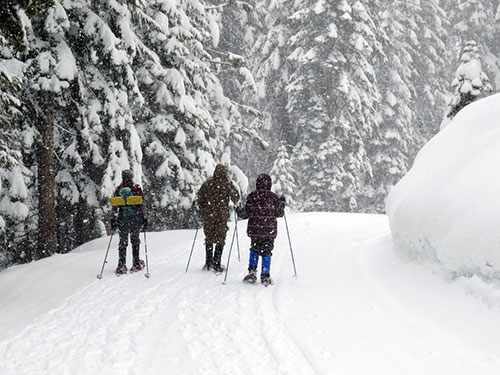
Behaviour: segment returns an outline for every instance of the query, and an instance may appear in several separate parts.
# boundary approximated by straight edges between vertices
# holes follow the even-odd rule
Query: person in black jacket
[[[113,207],[113,215],[111,219],[111,226],[113,231],[118,229],[119,235],[119,248],[118,246],[119,256],[118,265],[115,272],[118,276],[127,272],[126,261],[126,252],[128,244],[128,240],[129,234],[132,247],[133,264],[130,271],[135,272],[144,269],[144,261],[139,259],[139,253],[140,241],[139,236],[141,229],[147,229],[147,221],[142,204],[138,205],[129,205]],[[139,196],[144,199],[144,195],[141,186],[133,182],[133,172],[128,169],[122,172],[122,183],[116,189],[114,193],[114,197],[122,197],[126,203],[128,197],[133,196]]]
[[[249,194],[245,206],[236,210],[239,217],[243,219],[249,219],[247,230],[247,234],[251,239],[250,257],[248,269],[249,273],[244,279],[245,282],[254,283],[257,279],[256,275],[259,257],[262,256],[261,282],[267,285],[273,283],[270,275],[270,271],[272,251],[274,247],[274,241],[277,235],[277,217],[282,217],[284,213],[285,202],[283,197],[279,198],[275,193],[271,192],[272,181],[270,176],[266,174],[260,174],[256,181],[256,190]]]

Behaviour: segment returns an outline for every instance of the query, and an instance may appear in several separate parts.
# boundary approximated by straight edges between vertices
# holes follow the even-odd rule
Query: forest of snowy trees
[[[406,173],[420,147],[467,103],[500,90],[500,0],[338,0],[36,0],[2,0],[0,12],[0,268],[67,251],[106,232],[109,199],[125,168],[131,168],[145,192],[151,231],[190,227],[196,220],[193,203],[197,190],[219,162],[225,163],[245,196],[259,172],[271,173],[278,194],[286,195],[289,207],[302,211],[382,212],[387,191]]]

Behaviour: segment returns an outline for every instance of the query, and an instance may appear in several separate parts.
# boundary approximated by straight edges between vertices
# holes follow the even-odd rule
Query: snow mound
[[[386,208],[390,223],[396,253],[405,259],[436,266],[445,271],[452,277],[466,276],[470,277],[474,275],[484,280],[499,283],[500,279],[500,128],[500,93],[470,104],[460,111],[449,125],[428,142],[419,153],[411,170],[395,187],[388,196]]]

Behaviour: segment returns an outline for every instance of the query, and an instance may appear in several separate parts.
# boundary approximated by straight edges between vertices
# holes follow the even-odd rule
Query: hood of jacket
[[[227,167],[221,164],[218,164],[215,169],[213,177],[218,180],[223,180],[227,179]]]
[[[270,176],[266,174],[263,173],[258,176],[256,182],[256,186],[257,190],[270,190],[272,186],[272,181]]]

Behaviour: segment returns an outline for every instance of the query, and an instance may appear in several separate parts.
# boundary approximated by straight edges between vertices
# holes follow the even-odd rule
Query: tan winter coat
[[[230,217],[229,202],[231,200],[235,203],[239,202],[240,197],[238,192],[234,185],[230,182],[227,176],[227,168],[220,164],[216,166],[213,177],[205,182],[200,189],[197,196],[197,203],[202,212],[204,224],[205,243],[216,243],[224,245],[227,229],[227,221]]]

